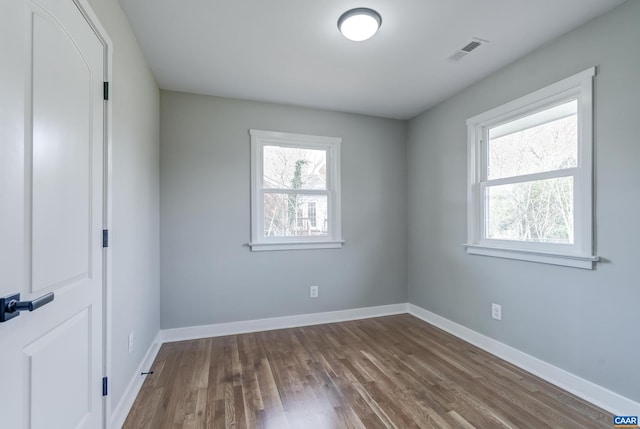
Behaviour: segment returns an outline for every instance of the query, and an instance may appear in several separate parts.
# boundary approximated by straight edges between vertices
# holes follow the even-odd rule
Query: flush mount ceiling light
[[[363,41],[372,37],[378,30],[381,25],[382,21],[380,14],[374,10],[367,8],[355,8],[343,13],[338,20],[338,28],[344,37],[353,41]]]

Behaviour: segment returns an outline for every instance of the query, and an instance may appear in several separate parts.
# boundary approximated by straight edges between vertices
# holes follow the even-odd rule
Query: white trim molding
[[[491,338],[413,304],[408,304],[408,313],[490,353],[579,397],[616,415],[640,415],[640,404],[632,400],[587,380]]]
[[[252,251],[272,251],[295,250],[333,249],[342,248],[347,241],[343,240],[337,241],[306,241],[295,243],[296,242],[276,243],[248,243],[248,245]]]
[[[471,254],[513,259],[587,269],[592,269],[599,258],[593,254],[593,81],[597,68],[592,67],[581,72],[505,104],[467,119],[468,160],[467,223],[467,252]],[[571,203],[563,217],[567,223],[567,236],[564,242],[552,243],[545,238],[544,242],[509,236],[513,234],[491,236],[492,224],[511,219],[505,215],[496,215],[497,220],[490,219],[490,204],[489,191],[503,186],[524,185],[551,180],[558,184],[565,180],[571,184],[572,200],[567,198]],[[490,177],[491,141],[496,138],[570,116],[576,116],[576,165],[555,165],[554,169],[546,171],[521,172],[513,171],[497,177]]]
[[[154,339],[132,378],[127,386],[123,395],[118,404],[113,411],[109,427],[113,429],[121,429],[139,393],[145,379],[140,373],[150,370],[156,358],[162,344],[159,332]]]
[[[247,245],[252,251],[302,250],[323,249],[340,249],[343,245],[341,222],[341,148],[342,138],[336,137],[308,135],[250,129],[251,149],[251,240]],[[326,216],[322,217],[321,222],[326,225],[325,235],[298,235],[268,236],[265,232],[265,199],[269,194],[273,199],[275,195],[286,195],[307,198],[322,197],[326,198]],[[269,181],[269,187],[265,187],[265,147],[273,151],[274,147],[291,149],[325,152],[325,183],[323,189],[317,189],[300,182],[298,187],[291,187],[279,182]],[[301,208],[297,205],[288,209],[296,212]],[[295,219],[289,221],[299,221],[297,213]]]
[[[112,289],[112,262],[111,247],[102,248],[102,318],[101,322],[102,326],[101,350],[102,360],[102,375],[108,378],[112,371],[112,326],[113,316]],[[102,198],[103,202],[102,213],[103,230],[109,230],[112,222],[112,184],[113,180],[112,167],[112,145],[113,103],[108,100],[104,100],[103,127],[103,189]],[[113,56],[114,44],[102,22],[94,10],[89,0],[73,0],[73,2],[102,43],[104,60],[102,74],[103,81],[113,87]],[[112,419],[111,396],[107,395],[102,398],[102,425],[108,424]]]
[[[586,269],[592,269],[594,263],[600,260],[599,256],[589,256],[567,255],[539,251],[520,249],[504,248],[484,245],[462,244],[466,248],[468,254],[472,254],[479,255],[536,262],[554,265],[558,265]]]
[[[298,327],[362,319],[408,313],[408,303],[395,304],[371,307],[289,316],[243,321],[162,330],[160,336],[162,343],[240,334]]]

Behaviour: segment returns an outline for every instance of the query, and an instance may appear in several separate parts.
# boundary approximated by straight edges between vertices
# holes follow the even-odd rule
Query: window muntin
[[[252,158],[252,239],[250,244],[251,250],[279,250],[319,248],[333,248],[342,246],[340,219],[340,148],[341,138],[314,136],[255,130],[251,130]],[[318,217],[324,221],[318,223]]]
[[[598,258],[592,255],[592,79],[596,71],[593,68],[467,120],[469,140],[469,198],[467,251],[471,253],[586,268],[591,268]]]

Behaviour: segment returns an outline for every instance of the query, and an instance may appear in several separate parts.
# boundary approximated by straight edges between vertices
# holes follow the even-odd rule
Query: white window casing
[[[599,258],[593,254],[593,79],[596,71],[594,67],[510,102],[473,117],[467,120],[468,138],[468,218],[466,251],[470,254],[499,257],[588,269],[592,269],[594,264]],[[550,179],[559,177],[573,177],[573,237],[571,243],[555,243],[528,241],[513,239],[489,239],[486,215],[488,205],[484,192],[488,187]],[[488,180],[488,155],[489,129],[503,126],[505,134],[509,132],[510,122],[527,123],[527,118],[558,106],[577,99],[577,167],[569,168]]]
[[[250,129],[251,141],[251,239],[249,246],[252,251],[331,249],[341,248],[345,242],[342,238],[341,223],[341,187],[340,160],[341,138],[288,133]],[[264,148],[267,146],[317,151],[324,151],[326,155],[326,185],[324,189],[314,189],[310,188],[294,189],[284,187],[278,188],[264,188]],[[307,236],[266,236],[265,231],[265,193],[285,195],[304,195],[309,198],[316,196],[326,198],[326,219],[316,219],[316,223],[326,227],[325,235]],[[311,227],[306,221],[304,225]]]

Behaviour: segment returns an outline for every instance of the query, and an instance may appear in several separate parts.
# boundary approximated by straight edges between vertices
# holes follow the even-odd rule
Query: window
[[[591,269],[598,257],[592,255],[593,214],[592,201],[592,82],[596,68],[592,68],[492,110],[468,119],[469,170],[468,209],[468,241],[466,245],[468,253]]]
[[[252,208],[251,241],[250,246],[252,251],[275,250],[340,248],[343,244],[341,237],[340,208],[340,138],[294,134],[259,130],[250,130],[251,140],[251,188]],[[326,221],[318,223],[318,217]]]
[[[297,226],[300,230],[305,228],[305,220],[306,220],[304,216],[303,207],[298,205],[297,212]]]
[[[316,202],[309,202],[307,206],[308,214],[308,218],[310,227],[316,228],[317,224]]]

